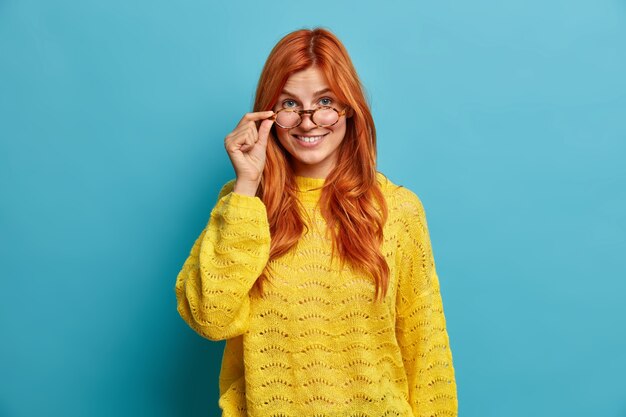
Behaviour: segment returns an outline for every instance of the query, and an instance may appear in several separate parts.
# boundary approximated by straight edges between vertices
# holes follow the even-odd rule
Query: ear
[[[348,109],[346,113],[346,118],[349,118],[353,116],[354,115],[354,111],[352,107],[348,107]]]

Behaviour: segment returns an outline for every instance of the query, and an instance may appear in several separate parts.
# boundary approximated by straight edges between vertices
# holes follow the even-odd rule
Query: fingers
[[[266,119],[272,116],[275,113],[271,110],[266,111],[256,112],[247,113],[244,115],[240,121],[237,126],[241,126],[246,123],[251,121],[255,121],[259,120]]]
[[[247,128],[243,133],[243,143],[240,149],[243,153],[254,147],[257,140],[258,134],[256,128],[253,124]]]
[[[247,113],[241,120],[236,128],[225,137],[224,144],[227,152],[237,175],[238,179],[245,177],[256,178],[263,169],[266,158],[266,150],[269,133],[274,122],[272,115],[274,115],[274,111],[266,111],[262,112]]]
[[[271,111],[255,112],[245,114],[235,129],[226,136],[224,145],[229,154],[237,151],[246,153],[254,148],[258,141],[264,150],[267,145],[267,141],[271,127],[274,121],[271,117],[275,112]],[[257,121],[264,119],[260,124],[257,129]]]
[[[257,132],[254,123],[252,123],[237,128],[226,137],[225,141],[225,145],[228,151],[231,152],[238,150],[244,152],[248,150],[253,146],[257,139]]]
[[[273,123],[273,119],[269,118],[275,113],[270,110],[268,111],[246,113],[241,120],[235,129],[227,135],[225,143],[228,149],[233,150],[236,148],[244,152],[252,148],[253,148],[259,137],[259,134],[263,128],[263,135],[264,146],[266,143],[267,137]],[[258,131],[256,122],[259,120],[263,120],[259,127]]]
[[[274,122],[273,120],[264,120],[261,124],[259,128],[258,135],[258,143],[265,148],[267,145],[267,141],[271,127]]]

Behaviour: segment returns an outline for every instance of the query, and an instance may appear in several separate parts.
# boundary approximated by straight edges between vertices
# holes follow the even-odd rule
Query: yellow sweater
[[[234,180],[223,186],[207,225],[195,242],[176,280],[175,289],[179,314],[196,333],[210,340],[227,340],[221,364],[219,405],[225,417],[381,416],[442,417],[457,416],[457,394],[455,376],[438,280],[423,206],[419,198],[408,189],[396,185],[378,172],[389,210],[389,217],[384,230],[383,252],[390,268],[389,288],[384,303],[373,303],[375,282],[346,265],[341,270],[339,259],[330,259],[331,243],[324,238],[325,223],[317,205],[324,179],[296,177],[310,227],[290,253],[270,262],[273,271],[263,299],[250,289],[269,261],[270,236],[266,209],[261,199],[232,192]]]

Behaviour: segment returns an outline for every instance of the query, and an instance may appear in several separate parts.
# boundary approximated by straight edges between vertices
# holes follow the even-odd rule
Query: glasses
[[[299,126],[302,121],[302,114],[309,114],[313,123],[319,127],[327,127],[336,124],[341,116],[345,115],[347,107],[340,111],[332,107],[326,106],[322,106],[315,109],[309,110],[302,110],[287,108],[280,109],[272,116],[268,119],[274,120],[280,127],[289,129]]]

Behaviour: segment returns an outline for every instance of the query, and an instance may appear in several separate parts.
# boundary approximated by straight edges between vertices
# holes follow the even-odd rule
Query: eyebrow
[[[314,93],[314,96],[318,96],[325,93],[332,93],[332,90],[329,88],[325,88],[321,90]],[[293,97],[296,97],[296,95],[289,92],[290,91],[284,90],[281,93],[281,94]]]

